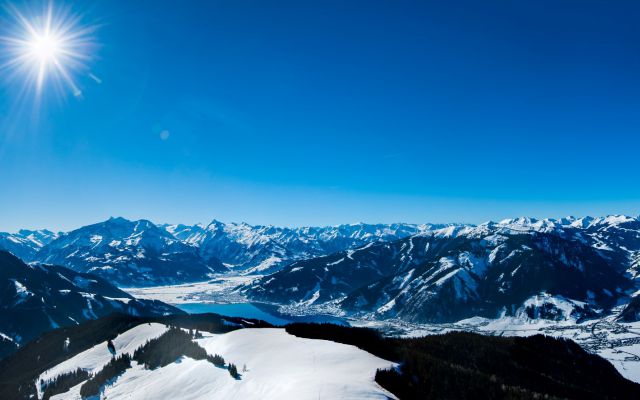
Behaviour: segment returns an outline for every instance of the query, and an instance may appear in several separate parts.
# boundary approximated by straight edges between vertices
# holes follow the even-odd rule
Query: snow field
[[[183,357],[162,368],[148,370],[134,362],[132,367],[105,388],[100,398],[112,400],[126,399],[133,400],[170,399],[193,400],[216,399],[260,400],[269,399],[379,399],[396,398],[373,381],[378,368],[393,368],[395,364],[372,355],[353,346],[322,340],[300,338],[290,335],[283,329],[259,329],[247,328],[224,334],[212,334],[204,333],[205,337],[195,340],[210,354],[218,354],[224,357],[226,362],[235,364],[242,376],[240,380],[233,379],[226,369],[216,367],[207,361]],[[42,374],[45,379],[73,370],[79,367],[97,372],[112,357],[104,343],[82,353]],[[147,341],[162,334],[168,327],[158,324],[144,324],[127,331],[114,340],[118,354],[132,352]],[[80,383],[68,392],[52,397],[58,400],[80,399]]]

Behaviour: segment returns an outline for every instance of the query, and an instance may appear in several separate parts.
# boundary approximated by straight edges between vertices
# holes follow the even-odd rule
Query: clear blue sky
[[[551,216],[640,212],[640,3],[632,1],[327,1],[104,1],[70,6],[83,15],[83,23],[100,25],[94,36],[99,45],[89,66],[101,84],[84,74],[76,77],[84,97],[62,99],[46,86],[35,118],[33,108],[17,106],[18,86],[5,76],[0,82],[0,230],[40,227],[69,229],[117,215],[163,222],[206,222],[212,219],[283,225],[332,224],[344,222],[476,222],[520,215]]]

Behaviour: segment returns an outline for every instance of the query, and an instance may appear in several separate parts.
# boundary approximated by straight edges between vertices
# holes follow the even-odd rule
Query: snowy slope
[[[221,335],[217,335],[200,340],[200,344],[211,354],[223,354],[228,361],[240,366],[246,366],[248,370],[243,376],[238,388],[228,387],[220,398],[250,399],[273,398],[308,399],[326,398],[330,399],[345,398],[384,398],[393,396],[379,387],[374,381],[375,371],[379,368],[391,368],[393,363],[381,359],[355,347],[322,340],[304,339],[290,335],[282,329],[244,329]]]
[[[43,380],[46,381],[54,378],[62,374],[74,371],[78,368],[80,368],[93,373],[98,371],[111,360],[112,355],[108,349],[106,342],[97,345],[65,361],[46,371],[39,376],[37,381]],[[135,350],[143,345],[150,340],[160,336],[169,328],[165,325],[156,323],[148,323],[139,325],[117,336],[113,341],[117,354],[122,354],[126,353],[132,355]],[[39,397],[42,397],[39,391]],[[39,384],[35,385],[39,388]]]
[[[237,364],[243,377],[238,380],[233,379],[225,369],[217,368],[205,360],[198,361],[184,357],[162,368],[147,370],[134,362],[133,366],[111,384],[107,385],[101,398],[113,400],[120,399],[182,399],[186,400],[223,399],[293,399],[298,400],[323,398],[330,399],[381,399],[396,398],[373,381],[377,368],[393,368],[393,363],[383,360],[355,347],[322,340],[304,339],[289,335],[282,329],[242,329],[221,335],[208,334],[197,342],[211,354],[221,354],[227,361]],[[93,371],[110,359],[105,342],[66,361],[43,374],[43,379],[81,367]],[[167,328],[154,324],[139,326],[119,336],[114,342],[118,353],[129,352],[149,339],[162,333]],[[67,392],[52,399],[79,399],[80,384]]]

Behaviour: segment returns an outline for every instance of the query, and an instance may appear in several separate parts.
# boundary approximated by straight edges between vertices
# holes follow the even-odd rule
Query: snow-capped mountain
[[[336,226],[291,228],[270,226],[254,226],[243,223],[225,223],[215,220],[208,225],[163,225],[165,229],[180,240],[198,247],[204,259],[216,258],[235,269],[247,273],[258,272],[262,274],[276,271],[291,262],[326,255],[348,249],[356,248],[372,242],[396,240],[422,232],[447,226],[448,225],[382,224],[348,224]]]
[[[123,218],[112,218],[106,221],[88,226],[63,234],[43,247],[36,255],[37,260],[43,263],[61,265],[80,272],[89,272],[105,278],[112,282],[122,286],[144,286],[204,280],[213,275],[228,270],[213,256],[205,262],[200,256],[196,247],[177,239],[166,231],[146,220],[130,221]]]
[[[54,234],[48,231],[21,231],[15,234],[0,233],[0,249],[9,251],[28,262],[39,262],[66,266],[77,271],[94,273],[123,286],[146,286],[188,282],[208,279],[212,274],[225,272],[229,269],[246,274],[257,273],[264,274],[273,272],[294,261],[317,257],[379,241],[391,241],[449,225],[381,224],[353,224],[325,227],[312,227],[292,228],[269,226],[254,226],[244,223],[224,223],[215,220],[207,225],[156,225],[147,220],[131,221],[121,218],[112,218],[106,221],[86,226],[67,233]]]
[[[435,322],[454,321],[475,316],[495,317],[502,313],[533,318],[578,319],[609,310],[619,302],[626,302],[637,286],[637,256],[640,249],[640,224],[637,218],[615,216],[604,218],[545,220],[523,218],[472,226],[454,226],[425,232],[390,243],[373,243],[357,249],[293,263],[277,273],[261,278],[243,289],[253,299],[303,307],[332,304],[347,312],[366,313],[380,317],[396,317],[415,322]]]
[[[0,249],[9,251],[27,262],[35,261],[35,257],[39,250],[57,237],[57,234],[45,229],[43,230],[24,230],[24,229],[14,233],[0,232]]]
[[[640,276],[640,221],[634,216],[548,219],[518,218],[478,225],[351,224],[328,227],[291,228],[213,221],[207,225],[156,225],[146,220],[132,221],[121,218],[114,218],[66,233],[36,232],[22,231],[14,235],[3,234],[0,246],[31,261],[67,266],[77,271],[95,273],[121,286],[147,286],[205,280],[215,274],[230,271],[244,273],[274,274],[256,282],[254,287],[245,291],[254,298],[285,303],[315,304],[340,300],[343,308],[353,311],[371,312],[378,316],[402,316],[414,320],[431,320],[431,313],[419,314],[429,304],[437,304],[436,298],[449,287],[424,289],[446,277],[462,289],[461,298],[468,297],[459,306],[468,312],[492,313],[507,306],[507,312],[524,312],[523,302],[533,296],[560,295],[601,309],[605,304],[599,298],[601,289],[606,289],[614,300],[625,297]],[[595,264],[585,271],[578,268],[583,283],[564,282],[565,291],[549,292],[551,283],[530,286],[524,298],[497,301],[482,290],[501,285],[517,286],[517,275],[527,269],[516,270],[517,265],[538,262],[540,257],[548,257],[550,266],[543,276],[553,273],[554,279],[570,279],[565,271],[555,267],[569,263]],[[588,274],[606,267],[616,271],[608,279],[595,279],[592,289]],[[577,285],[591,291],[596,300],[571,292],[570,288]],[[492,277],[497,265],[503,265],[504,277]],[[494,296],[506,299],[510,291],[504,288]],[[451,316],[437,315],[432,318],[455,318],[458,314],[450,309]],[[612,284],[611,279],[621,277],[621,283]],[[555,246],[556,250],[545,251],[545,246]],[[440,272],[450,272],[451,276],[440,276]],[[471,305],[474,298],[481,303]],[[573,261],[564,257],[575,256]]]
[[[44,331],[60,327],[74,325],[115,312],[128,313],[134,315],[163,315],[169,313],[182,313],[178,309],[158,301],[138,300],[104,280],[94,275],[79,273],[63,267],[34,265],[28,265],[8,252],[0,251],[0,335],[4,340],[0,353],[0,357],[24,344]]]

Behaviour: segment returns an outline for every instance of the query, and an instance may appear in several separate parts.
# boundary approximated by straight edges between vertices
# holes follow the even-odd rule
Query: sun
[[[76,82],[75,75],[79,72],[87,69],[87,64],[91,59],[91,51],[94,46],[92,35],[94,28],[80,25],[80,16],[72,14],[68,9],[54,10],[53,3],[48,3],[41,14],[25,15],[14,7],[8,7],[9,13],[15,20],[15,26],[9,34],[1,38],[7,59],[3,64],[1,69],[13,71],[12,78],[19,74],[25,81],[25,85],[34,87],[37,94],[41,93],[49,82],[56,88],[60,89],[64,88],[69,91],[75,96],[80,96],[82,92]]]
[[[60,41],[60,39],[50,34],[44,34],[42,35],[37,35],[32,38],[29,43],[28,48],[29,53],[40,63],[47,63],[54,62],[59,55],[63,47],[64,43]]]

